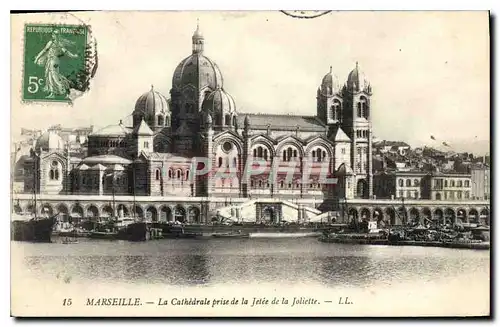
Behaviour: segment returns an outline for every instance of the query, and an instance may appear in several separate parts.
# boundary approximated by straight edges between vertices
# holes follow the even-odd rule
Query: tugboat
[[[117,231],[116,238],[120,240],[135,241],[144,241],[148,240],[148,236],[149,236],[147,223],[143,221],[139,221],[133,218],[124,217],[120,214],[114,226]]]
[[[28,217],[19,215],[14,215],[11,227],[11,232],[12,240],[17,241],[40,242],[46,242],[50,244],[53,227],[56,221],[57,214],[53,216],[47,217],[38,217],[36,213],[32,214],[34,215]]]
[[[48,211],[44,209],[44,217],[39,217],[37,211],[38,211],[37,204],[37,178],[36,173],[39,169],[37,160],[35,160],[35,175],[33,179],[33,212],[27,215],[12,214],[11,219],[11,236],[12,240],[17,241],[42,242],[51,242],[51,237],[54,225],[56,224],[58,214],[53,215],[49,215]],[[33,155],[37,155],[33,151]]]
[[[11,216],[11,236],[12,240],[17,241],[40,242],[51,242],[51,237],[54,225],[56,224],[58,214],[53,215],[49,215],[48,211],[44,209],[44,217],[40,217],[37,213],[36,178],[34,178],[33,196],[34,204],[32,213],[27,215],[13,214]]]
[[[112,240],[117,239],[118,234],[115,230],[113,225],[108,222],[105,223],[99,222],[90,232],[88,235],[89,238],[94,239],[103,239]]]

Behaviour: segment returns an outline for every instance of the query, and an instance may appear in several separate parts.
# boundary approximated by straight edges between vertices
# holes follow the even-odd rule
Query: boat
[[[217,233],[212,234],[212,237],[219,238],[249,238],[251,234],[247,233],[243,233],[240,231],[236,231],[238,232]]]
[[[88,238],[95,239],[102,239],[113,240],[117,239],[118,233],[113,231],[102,231],[94,230],[89,233]]]
[[[189,239],[200,238],[204,237],[204,234],[202,232],[194,230],[190,231],[186,229],[184,225],[174,224],[167,226],[163,229],[163,237],[166,238],[185,238]]]
[[[50,243],[51,241],[52,230],[55,223],[57,215],[52,216],[48,217],[39,217],[35,214],[27,219],[18,219],[18,217],[13,217],[14,219],[11,226],[11,236],[14,241],[43,242],[47,242]]]
[[[149,239],[149,235],[148,226],[146,222],[136,221],[134,220],[128,224],[117,228],[117,239],[121,240],[134,241],[145,241]]]
[[[42,242],[51,242],[51,237],[54,225],[56,224],[58,214],[52,215],[45,211],[44,212],[45,215],[41,217],[37,214],[37,196],[36,189],[37,191],[36,182],[37,179],[35,175],[33,189],[33,201],[34,199],[33,212],[27,215],[14,214],[16,213],[11,214],[11,239],[15,241]],[[35,165],[37,162],[35,159]]]
[[[67,238],[63,239],[61,243],[64,244],[77,244],[79,243],[77,239],[75,238],[71,238],[65,237]]]

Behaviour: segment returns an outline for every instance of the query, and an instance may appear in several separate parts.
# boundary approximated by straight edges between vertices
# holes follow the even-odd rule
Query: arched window
[[[49,178],[52,180],[59,180],[59,163],[56,161],[52,161],[49,173]]]
[[[403,179],[399,179],[399,186],[402,187],[404,186],[404,182]]]
[[[86,178],[84,175],[82,178],[82,184],[85,185],[86,183]]]
[[[254,187],[254,180],[251,180],[251,187]]]
[[[177,179],[180,179],[181,177],[181,170],[179,170],[181,169],[177,170],[176,175]]]
[[[464,182],[464,186],[467,187],[471,186],[470,185],[469,180],[465,180]]]
[[[173,175],[173,173],[172,169],[169,169],[168,174],[169,179],[171,179]]]
[[[361,103],[359,101],[357,104],[357,115],[358,117],[362,117],[361,107]]]
[[[185,172],[185,177],[186,181],[189,180],[189,176],[190,172],[191,171],[187,170]]]
[[[267,149],[264,149],[264,159],[267,160],[268,154],[268,153]]]
[[[233,167],[236,168],[237,166],[237,160],[234,156],[233,161]]]
[[[450,181],[450,186],[453,187],[455,187],[455,181],[453,180]]]
[[[156,169],[155,174],[155,178],[156,180],[160,180],[160,170],[158,169]]]
[[[284,182],[282,179],[280,182],[280,188],[283,188],[284,186]]]
[[[292,148],[288,148],[287,151],[287,161],[290,161],[292,156],[293,151]]]
[[[341,111],[341,104],[339,100],[334,100],[333,104],[331,108],[331,113],[332,119],[336,120],[340,120],[342,118],[340,117]]]
[[[406,181],[406,186],[409,187],[411,186],[411,181],[412,180],[408,179]]]
[[[457,187],[458,185],[458,187],[462,187],[462,180],[459,180],[458,183]]]
[[[163,116],[158,116],[158,124],[159,126],[163,126],[164,124],[164,120]]]
[[[293,150],[293,156],[296,160],[297,156],[297,150]]]
[[[262,158],[263,156],[263,148],[259,146],[257,150],[257,154],[258,158]]]
[[[253,152],[254,159],[255,158],[257,157],[257,149],[254,149]]]
[[[218,166],[219,168],[222,167],[223,161],[222,157],[219,157],[218,160]]]
[[[419,180],[418,179],[414,179],[413,183],[415,187],[418,187],[419,185]]]
[[[448,180],[445,180],[444,183],[444,187],[448,187]]]
[[[258,185],[259,188],[262,188],[262,182],[263,181],[259,180]]]
[[[231,123],[231,117],[230,115],[226,115],[225,118],[225,125],[229,126]]]
[[[283,161],[286,161],[287,156],[286,155],[286,150],[283,150]]]
[[[232,125],[235,126],[237,125],[236,120],[236,116],[233,116],[232,121]]]
[[[367,118],[368,118],[368,101],[365,97],[361,97],[360,100],[359,104],[360,104],[358,108],[361,108],[361,113],[360,117]]]

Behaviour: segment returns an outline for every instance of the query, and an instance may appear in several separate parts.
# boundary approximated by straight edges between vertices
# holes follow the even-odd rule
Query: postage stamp
[[[88,27],[83,25],[25,24],[24,71],[22,89],[23,101],[41,101],[70,102],[72,90],[84,91],[88,85],[84,85],[89,73],[86,66]]]

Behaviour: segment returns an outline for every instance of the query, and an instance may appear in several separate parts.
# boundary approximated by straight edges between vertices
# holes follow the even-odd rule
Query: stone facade
[[[39,139],[25,165],[27,172],[25,192],[37,191],[42,194],[129,195],[144,196],[251,197],[270,197],[327,199],[332,198],[369,198],[373,195],[371,102],[372,88],[357,63],[342,86],[331,70],[324,76],[316,96],[316,114],[309,116],[279,115],[241,113],[237,111],[236,102],[227,91],[219,67],[204,54],[204,38],[198,27],[193,36],[192,54],[183,60],[174,71],[169,99],[153,89],[139,97],[132,113],[132,126],[125,126],[121,120],[119,124],[108,126],[88,135],[87,157],[74,157],[65,141],[56,135],[44,133]],[[199,167],[196,157],[208,158],[209,171],[202,177],[195,173]],[[337,177],[339,186],[323,181],[329,177]],[[264,169],[261,173],[255,173],[256,165]]]

